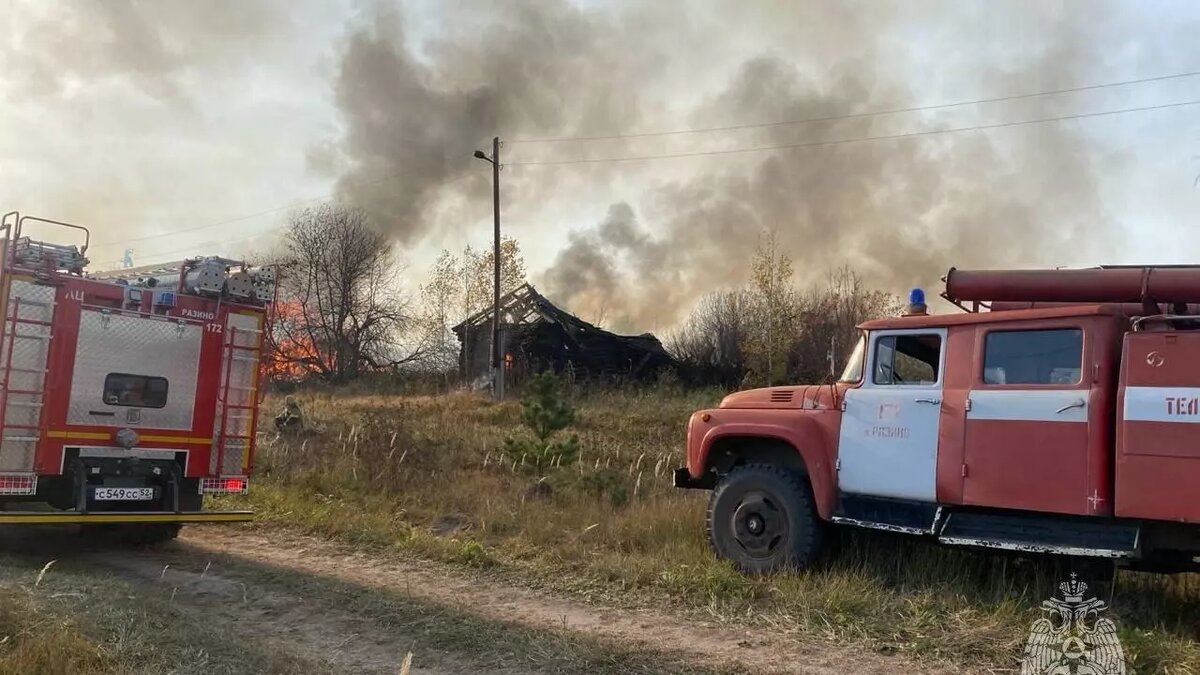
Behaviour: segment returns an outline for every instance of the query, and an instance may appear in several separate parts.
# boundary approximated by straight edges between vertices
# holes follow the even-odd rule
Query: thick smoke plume
[[[795,261],[800,282],[815,282],[834,267],[847,262],[871,284],[900,294],[913,285],[933,286],[950,266],[1000,267],[1062,263],[1091,253],[1103,255],[1118,235],[1099,207],[1101,201],[1081,137],[1060,129],[1035,129],[1024,134],[1022,157],[1041,156],[1039,163],[1017,162],[987,134],[958,134],[940,141],[906,140],[849,144],[768,154],[744,169],[716,171],[696,179],[654,189],[642,198],[647,212],[655,214],[655,236],[612,237],[614,212],[632,229],[635,214],[622,203],[591,232],[578,233],[545,276],[549,291],[586,311],[596,303],[594,279],[604,279],[604,288],[622,289],[620,311],[607,313],[615,327],[673,326],[703,293],[744,283],[759,231],[770,228]],[[711,119],[730,119],[749,109],[783,110],[786,118],[804,119],[831,110],[855,111],[865,104],[845,96],[866,92],[855,85],[824,95],[805,86],[793,66],[769,57],[749,62],[711,108]],[[884,124],[859,123],[797,135],[792,128],[766,134],[774,144],[805,142],[808,138],[855,137],[894,133]],[[853,85],[856,74],[845,73],[838,80]]]
[[[338,184],[344,197],[374,213],[403,244],[416,243],[433,224],[429,208],[446,193],[473,195],[484,201],[489,193],[490,178],[472,155],[476,148],[488,148],[491,133],[520,134],[577,128],[620,131],[638,121],[628,85],[637,79],[638,54],[612,48],[617,29],[559,0],[523,0],[506,4],[479,30],[470,18],[479,6],[446,19],[448,26],[463,22],[465,30],[423,45],[414,44],[400,15],[379,7],[350,31],[334,84],[337,105],[342,114],[346,132],[337,142],[319,147],[313,154],[319,166],[343,171]],[[521,200],[523,184],[506,181],[506,188],[518,191],[510,199]]]
[[[567,246],[535,282],[571,310],[622,330],[663,329],[678,323],[703,293],[744,283],[758,233],[771,228],[796,262],[799,281],[812,281],[846,262],[874,285],[901,293],[912,284],[933,285],[948,267],[1056,264],[1098,252],[1092,244],[1116,240],[1103,211],[1083,140],[1069,128],[1046,125],[1007,135],[972,132],[693,160],[707,169],[686,177],[653,181],[653,171],[640,162],[603,167],[589,174],[596,192],[619,170],[650,178],[644,191],[623,195],[592,228],[571,233]],[[637,129],[647,99],[663,72],[653,52],[614,48],[663,39],[652,25],[585,12],[562,2],[526,2],[483,28],[417,49],[397,16],[378,12],[351,33],[336,81],[337,102],[345,118],[346,134],[334,148],[345,171],[340,182],[346,196],[383,215],[400,242],[417,242],[432,224],[431,207],[447,190],[486,202],[488,181],[470,157],[485,130],[501,129],[511,134],[610,133]],[[881,11],[852,13],[826,7],[827,42],[840,48],[824,60],[790,60],[768,53],[745,62],[716,94],[698,104],[687,117],[698,127],[761,119],[802,119],[913,104],[913,96],[902,79],[885,86],[876,76],[881,64],[872,47],[894,18]],[[731,146],[772,145],[901,133],[912,130],[995,121],[985,116],[1043,115],[1048,108],[1013,107],[944,115],[874,117],[768,128],[737,136]],[[1023,82],[1072,83],[1085,79],[1078,44],[1085,36],[1063,33],[1025,73],[1007,72],[996,81],[1020,91]],[[505,180],[524,200],[560,197],[544,170],[530,178]],[[572,143],[566,156],[632,154],[620,143],[600,147]],[[781,9],[760,19],[788,22],[808,10]],[[732,147],[698,137],[688,147],[715,149]],[[625,30],[639,40],[613,42]]]
[[[691,125],[693,127],[811,118],[923,104],[929,89],[915,86],[931,76],[946,78],[948,95],[983,97],[1088,83],[1103,79],[1103,70],[1088,70],[1111,45],[1095,37],[1105,11],[1094,10],[1084,22],[1066,8],[1010,7],[999,3],[930,5],[817,0],[793,3],[580,3],[570,0],[414,4],[351,2],[353,14],[324,3],[79,0],[17,2],[20,22],[0,44],[0,91],[14,96],[10,128],[37,129],[40,110],[51,110],[64,138],[37,139],[41,176],[11,168],[28,185],[63,185],[43,194],[56,215],[110,223],[153,222],[152,214],[232,215],[216,196],[270,181],[283,156],[335,179],[339,197],[367,210],[401,246],[459,246],[467,229],[490,217],[490,172],[471,155],[495,134],[504,138],[619,134]],[[621,330],[667,329],[680,321],[703,293],[744,283],[758,233],[771,228],[795,262],[801,283],[823,277],[828,268],[849,264],[873,285],[901,293],[908,285],[933,285],[948,266],[1050,265],[1097,261],[1119,247],[1118,235],[1100,205],[1094,162],[1097,154],[1069,123],[644,163],[517,166],[520,162],[729,150],[891,134],[1043,116],[1078,110],[1081,100],[1047,100],[714,133],[611,141],[510,145],[504,149],[506,229],[520,238],[541,238],[568,226],[550,219],[568,214],[572,231],[554,259],[529,259],[535,281],[546,294],[583,316]],[[896,66],[896,56],[919,51],[927,31],[954,32],[986,21],[1022,37],[1019,56],[1008,43],[989,46],[960,41],[964,50],[977,50],[995,63],[956,71],[950,54],[934,75]],[[328,90],[295,96],[288,86],[318,67],[328,74]],[[305,130],[305,138],[265,134],[237,122],[279,120],[279,127]],[[321,27],[338,42],[296,52],[305,37]],[[321,122],[288,128],[284,122],[299,113],[330,116]],[[98,237],[116,253],[124,232]],[[318,62],[282,63],[295,52]],[[572,204],[598,204],[595,213],[581,214]],[[101,144],[75,147],[71,133]],[[897,44],[921,35],[920,45],[902,50]]]

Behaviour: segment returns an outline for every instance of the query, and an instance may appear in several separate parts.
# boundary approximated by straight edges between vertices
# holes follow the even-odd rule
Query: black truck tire
[[[730,560],[742,571],[753,574],[763,574],[786,569],[803,569],[816,561],[824,541],[825,525],[817,515],[811,489],[803,477],[782,467],[768,464],[750,464],[738,467],[722,478],[710,496],[707,514],[707,526],[711,548],[718,557]]]

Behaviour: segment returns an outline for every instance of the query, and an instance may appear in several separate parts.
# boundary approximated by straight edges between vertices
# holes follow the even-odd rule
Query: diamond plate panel
[[[56,288],[18,279],[11,282],[7,316],[2,324],[4,333],[0,335],[0,359],[7,360],[11,349],[11,368],[6,385],[8,391],[4,416],[5,428],[0,443],[0,471],[31,471],[34,463],[38,431],[41,415],[51,327],[23,322],[30,321],[48,323],[52,321],[55,306]],[[31,394],[22,391],[39,392]]]
[[[11,434],[6,430],[0,452],[0,471],[31,471],[34,463],[36,446],[36,440],[24,435],[31,432],[23,430],[14,430]]]
[[[201,325],[137,316],[104,313],[98,310],[85,310],[81,312],[80,329],[68,416],[68,423],[120,427],[130,426],[157,429],[192,430],[200,352],[203,329]],[[113,372],[164,378],[168,380],[167,404],[162,408],[119,406],[105,403],[103,396],[105,378]]]
[[[241,474],[246,463],[246,455],[248,448],[248,443],[243,440],[230,438],[226,440],[225,448],[225,452],[220,470],[219,475],[236,475]]]
[[[41,413],[41,397],[22,397],[10,396],[5,412],[5,426],[6,432],[10,430],[15,431],[20,430],[22,435],[31,435],[32,431],[19,427],[36,427],[40,421]],[[12,429],[15,424],[18,429]]]
[[[50,326],[37,325],[25,323],[11,323],[5,320],[3,341],[0,345],[0,353],[7,359],[8,343],[12,339],[12,366],[15,370],[30,369],[45,370],[51,331]],[[11,285],[8,318],[12,318],[15,300],[20,299],[19,306],[16,310],[18,319],[24,321],[37,321],[49,323],[53,317],[55,294],[55,287],[44,286],[25,281],[15,280]],[[15,338],[9,334],[15,331]]]

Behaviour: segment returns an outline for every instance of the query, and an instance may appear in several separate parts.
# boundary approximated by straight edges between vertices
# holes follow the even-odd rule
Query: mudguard
[[[702,481],[708,471],[711,451],[721,441],[736,439],[751,442],[756,439],[778,441],[794,449],[806,468],[819,515],[827,520],[834,510],[836,498],[836,484],[835,471],[837,431],[841,416],[834,411],[792,411],[736,409],[715,409],[696,412],[688,424],[687,471],[694,481]]]

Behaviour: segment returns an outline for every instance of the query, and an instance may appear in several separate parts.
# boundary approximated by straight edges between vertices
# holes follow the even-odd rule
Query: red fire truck
[[[713,550],[751,573],[807,565],[816,558],[831,525],[871,528],[932,538],[945,544],[1106,559],[1134,568],[1170,572],[1200,569],[1200,306],[1200,266],[1159,266],[1007,271],[949,271],[942,296],[964,312],[933,316],[925,310],[923,292],[914,289],[906,315],[861,324],[861,337],[840,380],[822,385],[773,387],[730,394],[716,409],[696,411],[687,427],[687,466],[675,472],[676,487],[711,489],[707,520]]]
[[[172,538],[183,523],[250,520],[248,511],[206,511],[201,508],[204,495],[245,493],[253,460],[260,385],[260,355],[274,296],[274,271],[216,257],[189,259],[176,265],[102,273],[87,273],[89,232],[85,227],[12,213],[2,216],[0,247],[0,485],[0,523],[78,523],[112,529],[143,542]],[[34,233],[61,236],[57,241],[33,239]]]

